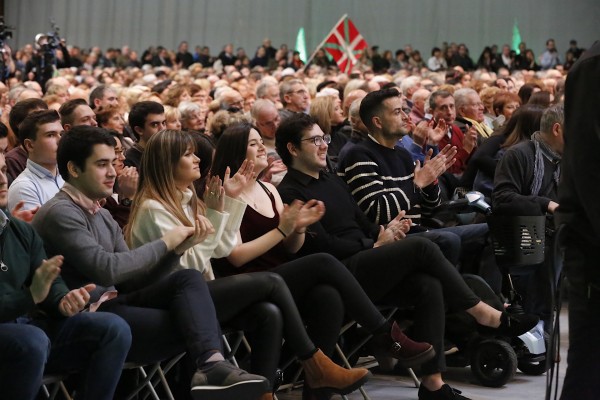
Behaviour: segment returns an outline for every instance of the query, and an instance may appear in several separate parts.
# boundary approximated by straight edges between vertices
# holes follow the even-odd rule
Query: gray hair
[[[201,106],[196,103],[188,101],[184,101],[179,104],[178,109],[180,111],[182,120],[188,119],[190,114],[195,113],[193,112],[201,111]]]
[[[260,98],[256,100],[255,101],[250,111],[252,117],[254,121],[256,121],[258,116],[263,109],[271,107],[276,109],[276,106],[270,100],[264,99],[260,99]]]
[[[288,94],[293,91],[292,87],[297,84],[305,84],[299,79],[289,79],[291,80],[283,81],[283,82],[280,86],[280,97],[282,104],[286,104],[285,101],[284,96]]]
[[[551,133],[553,128],[554,124],[558,123],[562,126],[564,122],[564,106],[561,102],[548,108],[544,110],[541,118],[540,125],[540,130],[545,133]]]
[[[449,97],[453,97],[452,93],[449,92],[445,90],[438,90],[430,94],[428,102],[430,111],[431,110],[435,110],[436,106],[436,100],[439,98],[445,99]]]
[[[268,89],[273,86],[278,86],[278,83],[270,80],[261,80],[261,83],[257,86],[256,91],[256,95],[257,99],[261,99],[265,97]]]
[[[478,96],[478,94],[474,89],[468,88],[462,88],[460,89],[459,89],[454,92],[455,106],[456,110],[460,110],[458,109],[463,106],[468,104],[469,100],[468,99],[469,96],[474,94]]]
[[[350,118],[360,118],[360,114],[359,113],[360,107],[362,100],[362,98],[354,101],[352,103],[349,108],[348,114]]]
[[[421,80],[421,78],[417,76],[410,76],[403,79],[400,84],[400,89],[404,95],[405,96],[407,96],[410,89],[420,84]]]

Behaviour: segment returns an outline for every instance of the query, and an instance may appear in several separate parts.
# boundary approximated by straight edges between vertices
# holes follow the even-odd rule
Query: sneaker
[[[511,314],[504,311],[501,316],[500,325],[496,330],[500,334],[510,337],[517,337],[533,329],[539,323],[539,317],[529,314]]]
[[[444,339],[444,353],[446,356],[454,354],[458,352],[459,352],[459,348],[453,343],[449,340],[445,338]]]
[[[418,391],[418,399],[421,400],[471,400],[466,397],[461,395],[462,392],[449,386],[448,384],[444,384],[441,388],[435,391],[430,391],[422,384],[421,384]]]
[[[415,342],[405,335],[395,321],[389,334],[385,334],[379,335],[374,338],[374,347],[380,351],[383,350],[385,355],[390,356],[398,360],[401,365],[406,368],[414,368],[431,359],[435,356],[435,351],[431,344],[422,342]],[[379,354],[374,355],[378,358]]]
[[[191,395],[194,400],[217,400],[244,399],[256,399],[269,390],[269,384],[266,378],[258,375],[249,374],[245,371],[238,368],[226,361],[220,361],[206,369],[198,369],[192,377],[191,386]]]

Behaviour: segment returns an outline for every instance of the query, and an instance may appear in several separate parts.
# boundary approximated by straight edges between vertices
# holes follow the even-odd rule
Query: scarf
[[[484,123],[480,123],[477,121],[469,118],[463,117],[461,117],[471,123],[475,128],[480,136],[484,139],[488,138],[492,135],[493,131],[493,130]]]
[[[558,185],[560,177],[560,168],[561,156],[549,147],[547,143],[543,139],[540,131],[536,131],[531,138],[535,148],[534,163],[534,175],[531,187],[531,195],[536,196],[538,195],[541,188],[542,182],[544,175],[544,157],[557,166],[557,167],[553,175],[554,182]]]

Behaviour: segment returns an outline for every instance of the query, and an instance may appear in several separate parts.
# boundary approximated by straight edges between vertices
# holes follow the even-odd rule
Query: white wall
[[[98,45],[102,48],[117,47],[127,44],[139,52],[151,45],[162,45],[174,49],[181,40],[188,40],[191,46],[210,45],[212,54],[217,54],[225,43],[233,42],[236,47],[244,47],[251,56],[264,37],[270,37],[277,48],[283,42],[293,47],[298,29],[304,26],[309,53],[319,43],[343,14],[347,13],[370,45],[378,44],[381,48],[394,50],[410,43],[427,57],[431,48],[445,41],[465,42],[471,50],[472,57],[476,59],[485,45],[494,43],[500,45],[511,42],[513,23],[517,20],[523,40],[539,55],[543,51],[545,40],[550,37],[555,38],[561,55],[567,49],[569,40],[575,38],[581,47],[588,47],[600,37],[600,1],[594,0],[357,0],[5,0],[5,22],[17,28],[9,43],[15,47],[33,41],[35,34],[50,30],[49,16],[54,18],[68,42],[83,47]]]

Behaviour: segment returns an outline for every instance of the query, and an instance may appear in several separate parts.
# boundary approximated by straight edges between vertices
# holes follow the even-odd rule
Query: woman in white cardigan
[[[252,182],[254,165],[246,161],[233,177],[226,173],[222,183],[218,177],[211,178],[207,183],[205,204],[197,198],[192,183],[200,177],[199,158],[194,155],[195,143],[190,133],[166,130],[156,134],[148,141],[142,160],[138,190],[132,206],[130,220],[126,230],[126,238],[130,246],[136,247],[153,240],[175,226],[198,226],[205,236],[205,240],[185,252],[173,270],[184,268],[194,268],[204,273],[212,296],[220,323],[238,329],[251,331],[252,345],[252,370],[268,378],[273,383],[279,357],[282,335],[288,341],[304,365],[309,386],[344,394],[354,390],[367,380],[370,374],[364,369],[347,370],[336,365],[317,349],[307,335],[291,294],[280,276],[272,273],[248,274],[215,280],[210,263],[210,258],[227,256],[237,243],[237,233],[247,204],[236,198],[246,185]],[[267,388],[262,399],[272,399],[272,393]]]

